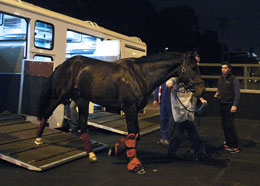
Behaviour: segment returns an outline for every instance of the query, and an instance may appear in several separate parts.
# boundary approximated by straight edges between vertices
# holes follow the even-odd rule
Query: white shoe
[[[161,139],[156,143],[159,144],[160,144],[164,146],[169,146],[169,141],[166,139]]]
[[[164,139],[164,143],[163,144],[167,146],[169,146],[169,142],[168,139]]]

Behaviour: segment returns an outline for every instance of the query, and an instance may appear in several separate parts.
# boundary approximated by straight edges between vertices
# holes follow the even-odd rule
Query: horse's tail
[[[55,71],[54,71],[49,78],[48,78],[43,87],[39,98],[38,107],[38,119],[41,120],[43,116],[45,111],[46,111],[47,106],[51,99],[52,95],[53,78]]]

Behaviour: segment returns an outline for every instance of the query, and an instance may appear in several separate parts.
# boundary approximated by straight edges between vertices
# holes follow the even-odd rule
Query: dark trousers
[[[175,122],[175,126],[173,130],[173,133],[168,150],[168,154],[171,155],[175,155],[176,152],[180,145],[181,145],[182,137],[185,131],[187,131],[189,138],[190,141],[192,145],[192,147],[196,155],[200,154],[202,150],[197,129],[193,122],[187,120],[183,122]]]
[[[230,148],[238,147],[239,146],[238,137],[234,124],[234,119],[235,113],[231,113],[231,110],[232,104],[220,104],[220,105],[221,122],[223,130],[226,143]]]
[[[170,91],[171,90],[167,88],[167,89],[162,97],[162,99],[160,107],[160,129],[162,136],[163,139],[169,139],[169,134],[170,134],[173,127],[173,118],[171,108]]]

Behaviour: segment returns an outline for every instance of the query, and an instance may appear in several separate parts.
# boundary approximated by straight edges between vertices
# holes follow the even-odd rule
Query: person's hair
[[[231,64],[228,62],[222,62],[221,67],[223,65],[227,65],[229,69],[230,67],[231,69]]]

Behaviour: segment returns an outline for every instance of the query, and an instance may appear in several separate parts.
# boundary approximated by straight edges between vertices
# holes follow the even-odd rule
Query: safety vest
[[[158,93],[158,103],[161,103],[161,98],[162,92],[162,88],[163,87],[159,86]]]

